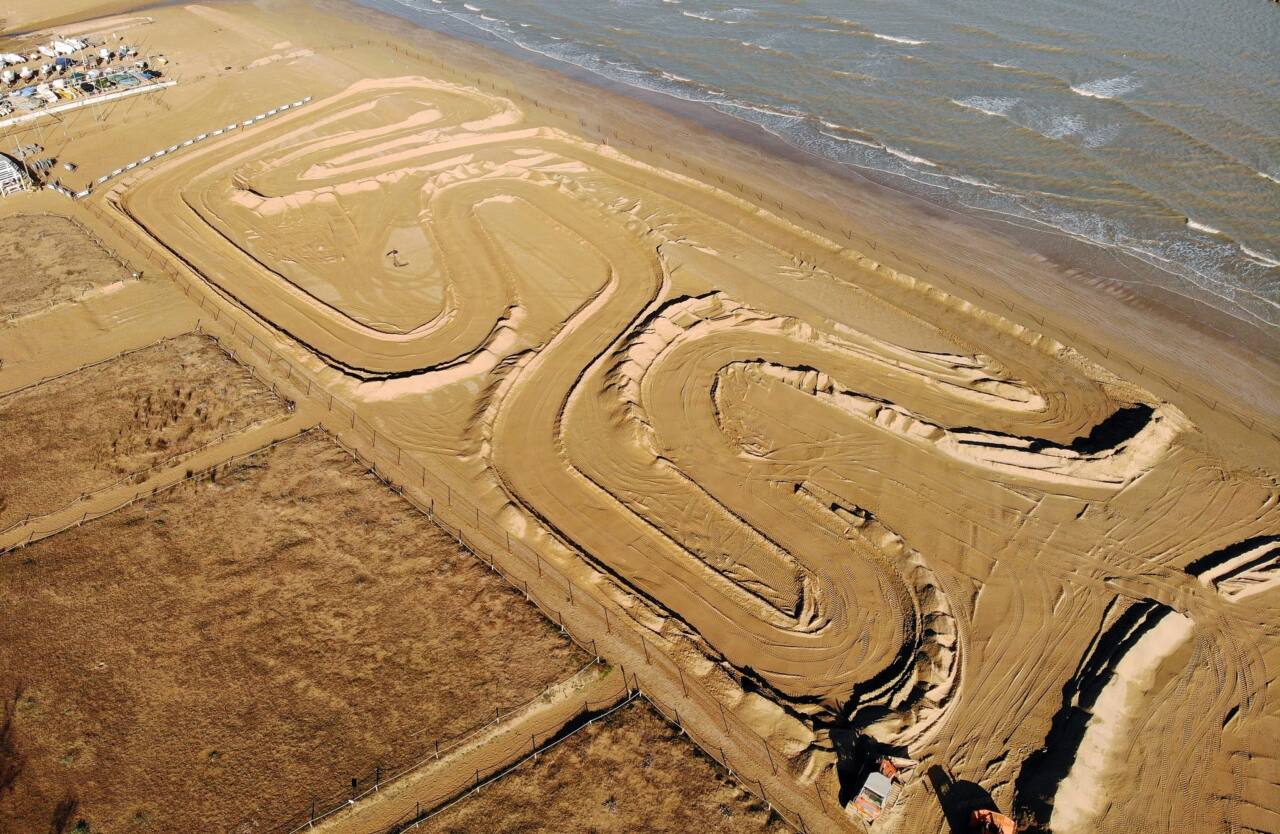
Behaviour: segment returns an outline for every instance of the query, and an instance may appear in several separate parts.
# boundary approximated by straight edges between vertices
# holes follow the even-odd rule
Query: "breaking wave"
[[[1101,99],[1112,99],[1136,90],[1142,86],[1141,82],[1134,76],[1122,76],[1112,78],[1100,79],[1076,85],[1072,85],[1070,89],[1077,94],[1086,97]]]

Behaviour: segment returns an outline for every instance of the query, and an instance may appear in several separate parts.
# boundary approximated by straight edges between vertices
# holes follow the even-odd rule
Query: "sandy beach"
[[[141,7],[86,1],[51,16],[42,4],[10,4],[1,14],[10,33],[55,24],[60,35],[125,39],[164,59],[170,87],[15,128],[5,147],[36,142],[77,166],[55,174],[79,201],[45,189],[0,200],[11,270],[23,260],[23,218],[66,218],[120,265],[107,281],[79,276],[74,233],[39,251],[61,270],[0,308],[0,427],[38,434],[26,402],[59,377],[198,328],[297,409],[292,421],[324,428],[585,648],[610,666],[608,699],[643,696],[784,825],[809,832],[869,831],[850,808],[874,749],[903,768],[895,799],[870,831],[962,831],[964,802],[990,803],[1033,831],[1263,831],[1280,829],[1280,634],[1280,337],[1159,290],[1145,266],[976,222],[794,150],[755,128],[675,99],[633,94],[350,3],[277,0]],[[595,686],[576,713],[565,699],[515,717],[534,729],[484,734],[323,819],[326,830],[357,833],[398,829],[524,760],[598,711]],[[33,467],[14,464],[2,549],[31,543],[55,551],[62,526],[112,509],[98,482],[58,482],[60,510],[21,490]],[[46,826],[50,788],[5,791],[0,781],[0,824]],[[127,830],[124,804],[95,797],[89,756],[77,811],[103,830]],[[56,749],[31,756],[19,780],[53,772]],[[244,831],[289,831],[265,811]],[[199,462],[217,467],[221,447],[200,447]],[[0,683],[14,687],[26,670],[0,668]],[[226,445],[225,458],[246,453],[247,435]],[[561,817],[545,831],[587,830]],[[22,746],[22,711],[10,730]]]

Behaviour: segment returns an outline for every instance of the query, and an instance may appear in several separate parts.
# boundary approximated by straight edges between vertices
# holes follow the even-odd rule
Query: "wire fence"
[[[193,470],[173,482],[139,489],[108,508],[92,512],[85,511],[79,518],[47,530],[31,530],[26,538],[0,550],[0,557],[25,547],[44,538],[58,534],[118,511],[146,499],[152,498],[188,483],[198,481],[234,465],[240,461],[258,454],[313,431],[323,431],[322,429],[312,428],[286,438],[277,440],[251,451],[229,457],[222,461],[199,470]]]
[[[297,834],[372,796],[423,768],[479,740],[482,736],[518,716],[522,710],[538,701],[546,701],[564,681],[557,681],[529,699],[509,707],[495,706],[493,716],[452,736],[423,740],[421,732],[403,735],[399,747],[390,748],[380,760],[362,772],[349,777],[349,782],[337,783],[323,794],[314,796],[306,809],[267,828],[259,828],[254,820],[244,821],[262,834]],[[505,764],[477,768],[470,773],[454,774],[459,790],[477,787],[500,772]],[[617,704],[619,699],[631,695],[623,682],[617,697],[603,700],[583,699],[579,714],[588,713]],[[557,720],[551,729],[542,730],[543,741],[554,736],[563,725]],[[538,752],[538,731],[530,733],[530,752]],[[569,680],[601,662],[594,658]]]
[[[75,506],[128,484],[144,481],[156,472],[173,467],[186,460],[267,423],[271,418],[256,421],[223,433],[204,444],[172,455],[141,469],[125,474],[113,482],[83,492],[62,506],[36,515],[30,514],[0,530],[0,537],[29,524],[33,519],[61,514]],[[83,365],[0,394],[0,407],[10,397],[39,387],[48,383],[69,377],[88,369],[98,367],[130,355],[146,351],[187,336],[203,335],[198,328],[192,331],[163,338],[149,344],[124,351],[112,357]],[[286,412],[291,414],[295,409],[295,402],[279,396],[274,382],[263,378],[253,366],[237,362],[237,366],[241,367],[280,400]],[[22,544],[29,544],[32,540],[53,534],[66,527],[40,533],[33,530]],[[209,341],[231,356],[214,337]],[[86,511],[80,523],[89,517]]]
[[[524,708],[553,696],[555,689],[564,684],[562,680],[553,683],[524,701],[510,706],[495,705],[493,716],[453,735],[422,740],[423,731],[404,735],[400,748],[392,748],[376,763],[351,778],[349,784],[313,797],[307,809],[266,829],[260,829],[263,834],[289,834],[309,827],[334,813],[466,745],[484,733],[510,719]],[[34,531],[25,540],[0,551],[1,555],[29,546],[32,542],[82,525],[148,499],[156,498],[185,484],[202,480],[217,472],[225,473],[241,462],[258,457],[275,447],[312,434],[319,434],[338,445],[367,467],[367,462],[354,450],[320,427],[314,427],[188,474],[174,483],[139,491],[107,509],[84,514],[78,519],[50,530]],[[594,641],[586,644],[565,628],[562,633],[593,658],[565,680],[572,680],[586,670],[601,663]],[[582,713],[617,703],[615,698],[605,701],[583,700]],[[485,779],[494,778],[496,769],[487,773],[483,768],[476,771],[477,786]],[[551,730],[545,730],[543,736],[553,737],[562,726],[558,721]],[[531,735],[531,750],[538,750],[537,732]],[[618,696],[631,695],[623,673],[620,684],[627,690]],[[368,470],[381,477],[373,468]]]
[[[624,680],[618,696],[607,699],[583,699],[578,716],[596,714],[564,733],[564,723],[559,722],[542,732],[531,732],[529,750],[516,754],[515,761],[474,768],[469,772],[456,772],[452,774],[456,784],[453,798],[424,810],[420,803],[412,810],[407,810],[391,823],[379,825],[376,831],[394,834],[416,828],[424,822],[440,814],[496,781],[520,768],[592,724],[613,714],[640,696],[639,692],[630,688]],[[367,797],[380,788],[376,787],[341,803],[327,812],[316,816],[311,820],[280,834],[296,834]],[[395,779],[408,775],[420,767],[440,758],[433,755],[395,775]],[[468,739],[489,729],[487,725],[479,728]],[[269,829],[263,834],[276,834],[281,829]],[[389,780],[382,783],[380,787],[388,787]]]
[[[56,218],[73,224],[81,234],[85,235],[91,242],[99,247],[133,277],[137,277],[140,273],[134,269],[130,262],[92,231],[73,218],[52,212],[29,212],[22,217]],[[103,292],[103,286],[92,286],[71,297],[51,300],[48,306],[35,310],[0,314],[0,324],[6,324],[41,314],[55,307],[65,304],[77,303],[88,297]],[[5,364],[0,360],[0,368]]]

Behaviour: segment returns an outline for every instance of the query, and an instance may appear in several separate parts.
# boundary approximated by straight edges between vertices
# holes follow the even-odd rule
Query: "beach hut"
[[[7,155],[0,153],[0,195],[5,196],[27,190],[30,185],[30,180],[25,170],[21,164]]]

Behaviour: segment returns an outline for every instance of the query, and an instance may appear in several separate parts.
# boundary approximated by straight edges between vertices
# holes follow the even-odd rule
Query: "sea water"
[[[1171,291],[1198,299],[1269,332],[1280,328],[1280,6],[1266,0],[1077,0],[739,0],[363,0],[429,26],[445,21],[625,84],[693,101],[757,125],[804,151],[840,162],[919,195],[984,217],[1127,252],[1157,268]]]

